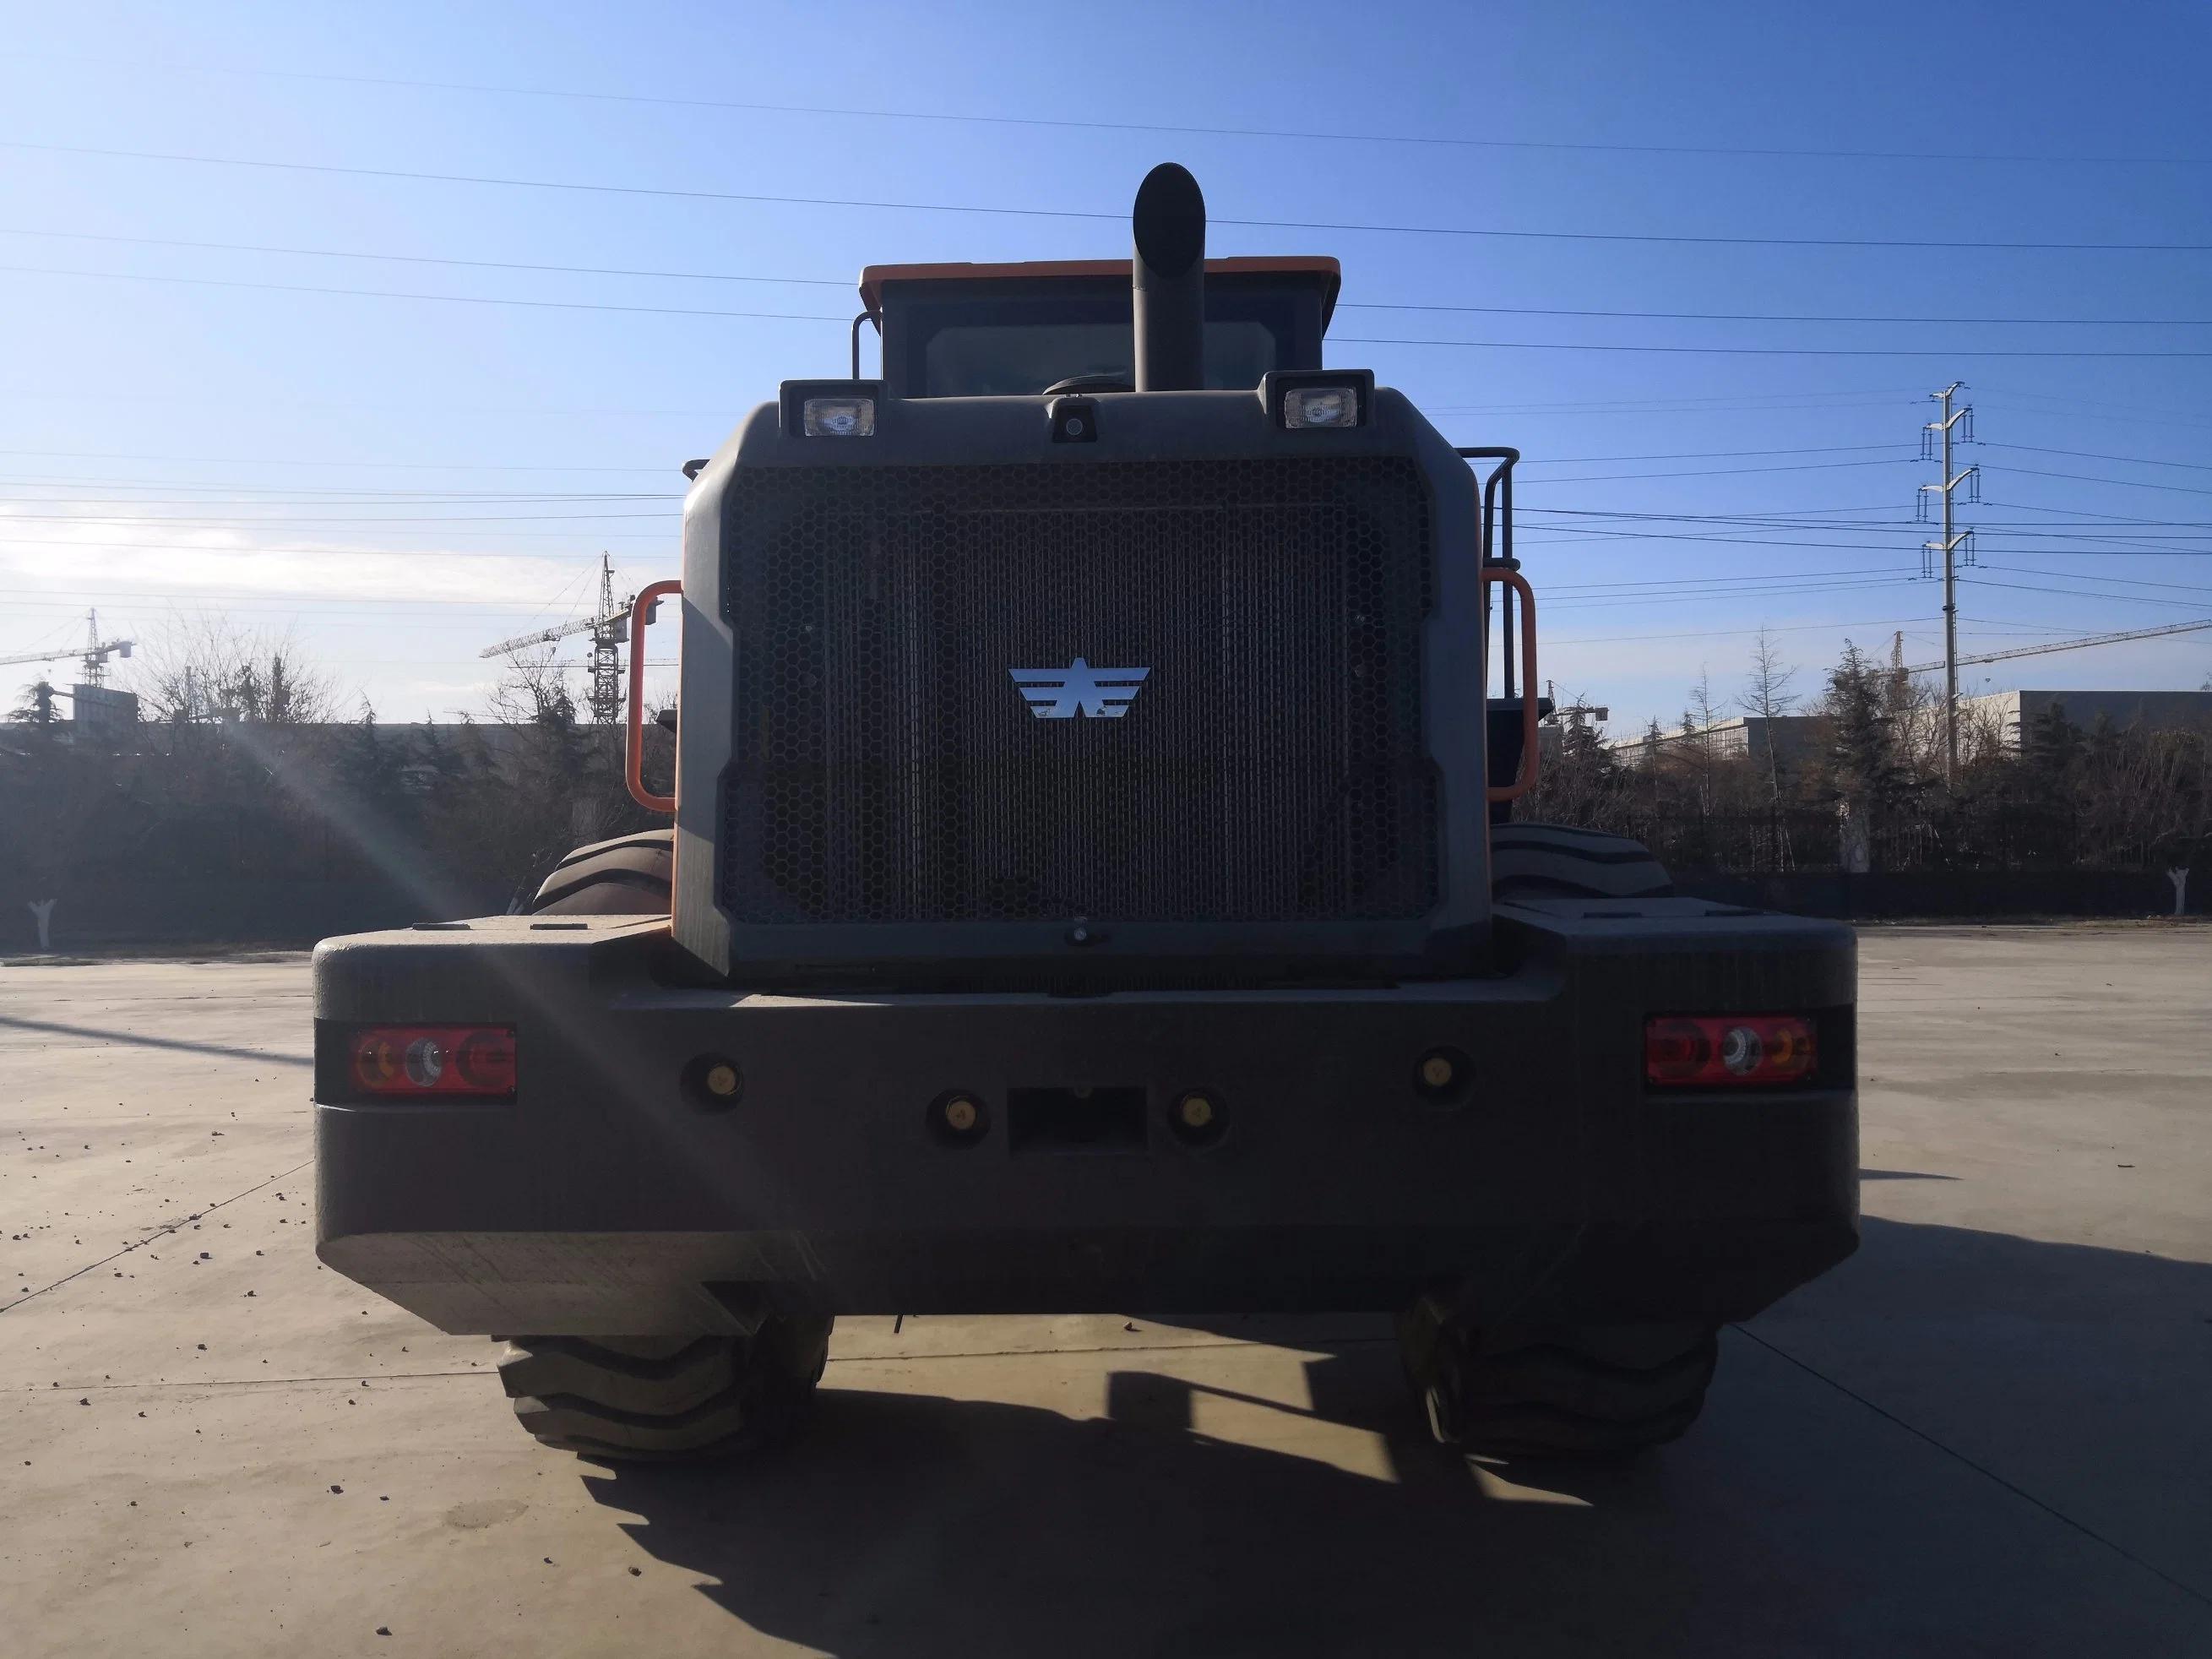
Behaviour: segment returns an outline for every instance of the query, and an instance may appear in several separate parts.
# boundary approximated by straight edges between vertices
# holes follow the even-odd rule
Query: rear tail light
[[[1801,1083],[1810,1079],[1816,1067],[1817,1048],[1814,1022],[1802,1016],[1654,1017],[1646,1022],[1644,1050],[1646,1082],[1659,1086],[1725,1087]]]
[[[351,1069],[354,1082],[364,1091],[383,1097],[506,1097],[514,1094],[516,1073],[516,1045],[513,1028],[479,1026],[397,1026],[365,1029],[352,1039]]]

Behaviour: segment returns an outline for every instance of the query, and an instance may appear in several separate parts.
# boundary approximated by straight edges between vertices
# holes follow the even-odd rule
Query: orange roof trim
[[[1072,260],[990,264],[964,262],[866,266],[861,273],[858,289],[869,315],[880,319],[883,287],[887,283],[942,280],[978,281],[1000,279],[1117,277],[1125,282],[1131,278],[1131,260]],[[1341,286],[1341,268],[1338,258],[1324,256],[1211,258],[1205,265],[1209,275],[1304,273],[1324,277],[1322,326],[1326,330]]]

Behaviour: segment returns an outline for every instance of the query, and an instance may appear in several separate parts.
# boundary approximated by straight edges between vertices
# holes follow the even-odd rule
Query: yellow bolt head
[[[733,1097],[738,1091],[740,1081],[738,1073],[734,1067],[726,1063],[717,1063],[706,1072],[703,1081],[708,1091],[717,1097]]]
[[[975,1102],[967,1097],[957,1097],[946,1103],[944,1110],[944,1119],[947,1127],[956,1133],[964,1133],[973,1130],[979,1120],[979,1109]]]
[[[1432,1054],[1423,1060],[1419,1073],[1425,1085],[1432,1089],[1448,1088],[1455,1080],[1456,1073],[1455,1066],[1449,1059],[1441,1054]]]
[[[1214,1103],[1207,1095],[1194,1092],[1183,1097],[1178,1105],[1179,1118],[1185,1127],[1194,1130],[1202,1130],[1212,1123],[1215,1115]]]

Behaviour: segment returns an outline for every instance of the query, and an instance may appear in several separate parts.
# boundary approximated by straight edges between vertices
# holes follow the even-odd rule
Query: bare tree
[[[1775,723],[1792,714],[1802,700],[1791,690],[1798,670],[1783,660],[1779,648],[1764,626],[1755,637],[1744,689],[1735,701],[1741,713],[1764,721],[1771,796],[1778,804],[1781,796],[1779,769],[1775,741]]]
[[[331,677],[308,665],[293,633],[246,632],[224,617],[203,616],[173,624],[154,641],[141,659],[134,686],[149,715],[173,724],[198,724],[229,720],[284,726],[317,725],[331,720],[338,700]]]
[[[1792,863],[1787,832],[1781,817],[1782,783],[1778,750],[1778,723],[1797,708],[1800,700],[1791,689],[1798,670],[1783,660],[1779,648],[1764,625],[1754,639],[1745,687],[1735,700],[1740,711],[1761,721],[1761,737],[1765,748],[1770,823],[1778,868],[1789,868]]]
[[[1719,756],[1712,732],[1723,719],[1723,707],[1715,697],[1709,671],[1702,665],[1698,679],[1690,687],[1682,719],[1680,761],[1688,772],[1695,787],[1701,812],[1712,811],[1716,767]]]
[[[1709,671],[1701,665],[1699,678],[1690,689],[1684,719],[1686,734],[1690,732],[1706,732],[1720,723],[1724,708],[1715,698]]]
[[[1893,752],[1908,770],[1922,780],[1942,772],[1944,739],[1940,696],[1929,682],[1915,679],[1905,667],[1902,631],[1893,632],[1889,661],[1881,677],[1881,702],[1884,714],[1888,720]]]
[[[609,729],[580,725],[568,666],[550,647],[535,653],[509,653],[507,670],[488,699],[494,714],[514,731],[501,764],[516,824],[529,826],[536,842],[529,852],[530,868],[542,871],[574,844],[597,840],[614,832],[632,815],[620,777],[620,756],[605,743]]]
[[[2212,742],[2207,727],[2156,730],[2138,724],[2118,729],[2105,720],[2090,734],[2079,756],[2077,807],[2087,831],[2091,854],[2109,864],[2150,868],[2175,859],[2185,866],[2212,842]]]

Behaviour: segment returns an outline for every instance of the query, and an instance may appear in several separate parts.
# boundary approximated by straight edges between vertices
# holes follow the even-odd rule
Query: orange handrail
[[[1523,738],[1520,771],[1516,781],[1508,786],[1486,786],[1486,800],[1494,803],[1515,799],[1534,786],[1539,773],[1539,702],[1534,690],[1536,683],[1535,605],[1532,588],[1518,571],[1500,564],[1486,564],[1480,568],[1481,581],[1505,583],[1522,598],[1522,610],[1520,633],[1522,664],[1522,702]],[[1483,693],[1487,716],[1487,665],[1486,660]]]
[[[629,615],[629,661],[626,740],[626,781],[631,797],[647,811],[673,814],[678,807],[674,793],[664,796],[647,791],[642,780],[643,740],[642,684],[645,662],[643,638],[645,627],[660,597],[682,592],[681,581],[668,580],[647,585],[633,599]]]

